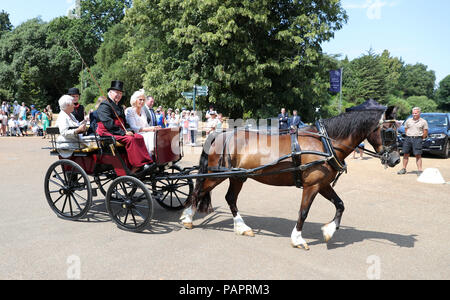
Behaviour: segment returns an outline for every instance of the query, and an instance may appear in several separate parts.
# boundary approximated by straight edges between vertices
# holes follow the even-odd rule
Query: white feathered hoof
[[[238,213],[235,218],[234,216],[233,222],[234,220],[234,231],[236,234],[245,236],[254,237],[255,235],[253,231],[250,227],[246,225],[242,218]]]
[[[294,228],[291,235],[291,243],[292,247],[301,249],[310,250],[309,246],[308,245],[304,239],[302,237],[301,231],[297,231],[297,230],[294,226]]]
[[[329,242],[333,236],[336,231],[336,227],[337,227],[334,221],[330,223],[325,225],[321,228],[325,242]]]
[[[192,229],[193,227],[193,222],[192,224],[193,218],[193,217],[195,213],[191,205],[191,207],[186,208],[183,212],[180,218],[180,220],[185,229]]]

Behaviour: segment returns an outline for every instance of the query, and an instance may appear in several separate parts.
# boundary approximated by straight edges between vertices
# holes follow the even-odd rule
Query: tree
[[[386,88],[386,93],[389,95],[396,95],[400,97],[398,87],[399,89],[399,81],[403,67],[404,67],[404,63],[400,57],[400,59],[396,57],[391,57],[388,50],[384,50],[379,59],[384,69]]]
[[[450,112],[450,75],[448,75],[439,83],[439,87],[436,93],[436,103],[438,104],[438,108],[444,111]]]
[[[170,105],[186,103],[179,93],[191,89],[194,84],[209,85],[209,98],[201,97],[197,100],[200,108],[206,108],[209,102],[232,117],[259,117],[272,116],[278,112],[281,106],[288,108],[301,107],[302,116],[310,116],[324,100],[321,87],[326,90],[327,71],[322,69],[320,44],[334,36],[335,31],[341,28],[347,17],[338,1],[275,1],[227,0],[223,1],[205,0],[150,1],[146,0],[136,0],[128,11],[125,20],[127,27],[132,28],[132,34],[127,34],[127,41],[132,47],[130,53],[149,61],[146,66],[143,84],[145,88],[159,99]],[[147,54],[142,55],[143,48]]]
[[[387,104],[390,106],[395,106],[398,108],[397,113],[397,118],[401,120],[402,119],[406,119],[411,113],[412,108],[413,108],[412,104],[407,101],[407,100],[400,97],[398,97],[390,95]]]
[[[433,98],[435,82],[436,80],[435,72],[431,70],[428,71],[426,65],[418,63],[414,65],[409,64],[404,67],[399,80],[399,88],[403,93],[405,98],[412,96],[425,96],[431,99]]]
[[[51,104],[53,108],[57,108],[57,101],[62,94],[66,93],[68,88],[77,84],[79,71],[83,68],[79,57],[71,47],[71,41],[76,44],[81,53],[89,62],[89,58],[94,56],[98,46],[97,41],[90,28],[85,25],[81,20],[62,17],[53,20],[49,23],[45,23],[40,18],[33,19],[23,23],[12,31],[2,36],[0,46],[0,87],[9,91],[17,100],[25,102],[29,105],[33,103],[41,105]]]
[[[383,64],[383,59],[385,62],[389,57],[380,58],[380,56],[375,54],[371,48],[367,54],[353,60],[346,66],[344,67],[343,80],[343,94],[346,100],[355,104],[359,104],[371,98],[385,103],[388,93],[388,86],[386,78],[389,67],[387,63]]]
[[[80,16],[82,20],[88,24],[93,27],[93,32],[99,40],[103,40],[103,35],[107,32],[109,28],[121,22],[125,15],[125,10],[131,7],[132,1],[130,0],[84,0],[80,2]]]
[[[407,98],[407,102],[412,106],[410,107],[420,107],[422,112],[432,112],[436,111],[437,107],[437,105],[433,100],[428,98],[425,96],[412,96]]]
[[[13,28],[13,27],[9,19],[9,14],[3,10],[0,13],[0,39],[4,32],[8,32],[12,30]]]

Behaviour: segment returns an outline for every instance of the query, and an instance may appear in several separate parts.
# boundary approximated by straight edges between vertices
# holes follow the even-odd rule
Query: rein
[[[320,133],[318,133],[307,131],[302,131],[302,133],[305,133],[313,135],[324,138],[348,149],[353,150],[354,150],[354,148],[339,142],[338,141],[334,139],[324,135]],[[381,158],[381,155],[373,151],[365,149],[365,148],[358,145],[356,148],[358,148],[370,156],[377,158]],[[333,146],[333,148],[339,151],[344,151],[341,149]]]
[[[324,138],[335,143],[348,149],[353,150],[354,148],[339,142],[336,140],[328,136],[321,133],[317,133],[308,131],[298,131],[298,133],[305,133],[313,135]],[[368,155],[377,158],[382,158],[382,155],[376,152],[369,150],[365,149],[365,148],[358,145],[358,146],[355,147],[361,150]],[[376,127],[374,131],[376,130],[385,123],[394,123],[395,125],[396,120],[383,120],[385,121],[380,121],[379,125]],[[341,149],[337,148],[333,146],[333,148],[339,151],[344,151]]]

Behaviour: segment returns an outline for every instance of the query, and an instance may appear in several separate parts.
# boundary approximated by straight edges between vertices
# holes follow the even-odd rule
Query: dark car
[[[449,157],[450,143],[450,113],[422,113],[420,117],[427,121],[428,125],[428,136],[423,142],[423,151],[438,155],[447,158]],[[401,150],[405,136],[405,130],[404,125],[406,121],[402,125],[398,130],[398,145],[400,150]],[[407,120],[413,117],[412,115],[407,118]]]

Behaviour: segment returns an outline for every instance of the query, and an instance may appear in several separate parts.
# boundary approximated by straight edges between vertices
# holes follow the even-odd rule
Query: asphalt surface
[[[181,212],[168,211],[155,204],[154,218],[148,230],[138,234],[120,230],[110,219],[105,209],[104,198],[101,194],[94,199],[94,206],[86,219],[79,221],[68,221],[58,218],[48,206],[44,192],[44,176],[49,166],[57,159],[41,148],[47,146],[48,140],[37,137],[13,138],[4,136],[0,140],[0,202],[2,206],[0,222],[0,279],[203,279],[207,280],[298,279],[450,279],[450,204],[450,160],[430,156],[424,157],[423,168],[438,168],[447,183],[438,185],[417,182],[414,159],[410,160],[407,175],[396,175],[401,166],[385,170],[377,159],[367,157],[361,161],[347,158],[348,174],[342,175],[335,189],[344,202],[346,207],[341,226],[330,242],[324,243],[320,227],[334,217],[334,206],[319,195],[313,204],[302,234],[310,247],[310,251],[292,248],[290,244],[290,235],[297,219],[302,191],[294,187],[281,188],[265,185],[249,180],[245,183],[238,201],[240,213],[245,221],[255,231],[256,237],[237,236],[233,231],[233,221],[224,197],[228,186],[225,181],[212,192],[214,212],[208,215],[195,215],[193,231],[184,229],[178,221]],[[186,147],[181,166],[191,166],[197,164],[200,148]]]

